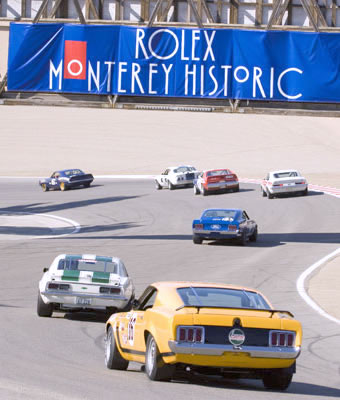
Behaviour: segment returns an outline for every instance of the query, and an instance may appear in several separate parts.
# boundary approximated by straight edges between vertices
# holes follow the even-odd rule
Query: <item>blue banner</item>
[[[8,91],[29,91],[98,94],[236,99],[323,102],[340,102],[340,33],[317,33],[223,29],[167,28],[149,28],[126,26],[55,24],[33,24],[11,23],[10,28],[8,67]]]

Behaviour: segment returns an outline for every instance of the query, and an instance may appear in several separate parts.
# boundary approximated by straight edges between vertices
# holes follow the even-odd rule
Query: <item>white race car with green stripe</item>
[[[90,310],[112,312],[127,310],[130,306],[134,298],[134,287],[132,282],[128,275],[125,267],[122,261],[116,257],[110,257],[98,256],[90,254],[76,255],[69,255],[63,254],[56,257],[49,268],[44,268],[44,274],[39,283],[39,288],[37,308],[38,315],[44,317],[50,317],[54,311],[65,311]]]

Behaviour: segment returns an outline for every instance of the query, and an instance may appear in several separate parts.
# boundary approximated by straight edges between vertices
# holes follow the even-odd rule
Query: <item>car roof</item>
[[[295,169],[286,169],[282,170],[270,171],[270,174],[282,173],[287,172],[299,172]]]
[[[80,168],[67,168],[69,169],[65,169],[56,171],[56,172],[60,172],[63,173],[69,171],[77,170],[82,171]]]
[[[229,168],[220,168],[216,169],[208,169],[203,171],[203,173],[215,171],[223,171],[227,170],[231,172],[231,169]]]
[[[217,288],[226,289],[243,290],[252,291],[258,293],[256,289],[233,285],[229,284],[217,283],[204,282],[194,281],[160,281],[152,284],[150,285],[158,289],[175,289],[189,287],[203,287],[212,288],[210,287]]]

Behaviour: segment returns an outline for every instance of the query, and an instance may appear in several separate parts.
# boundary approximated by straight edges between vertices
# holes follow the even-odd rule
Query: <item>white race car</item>
[[[103,311],[112,313],[117,311],[128,310],[134,298],[134,287],[123,263],[119,258],[98,256],[90,254],[76,255],[69,255],[63,254],[56,257],[49,268],[44,268],[42,278],[39,283],[39,289],[37,305],[37,312],[40,317],[51,317],[54,311],[77,311],[86,310]]]
[[[308,184],[306,178],[300,175],[300,174],[297,170],[282,170],[270,172],[267,175],[262,181],[261,186],[262,195],[271,199],[276,196],[281,194],[292,193],[300,193],[304,196],[308,194]]]
[[[177,187],[184,186],[193,187],[193,183],[194,179],[198,176],[198,172],[195,167],[191,166],[181,165],[183,166],[171,167],[167,168],[161,175],[156,176],[155,180],[157,189],[160,190],[164,188],[169,188],[167,189],[172,190]]]

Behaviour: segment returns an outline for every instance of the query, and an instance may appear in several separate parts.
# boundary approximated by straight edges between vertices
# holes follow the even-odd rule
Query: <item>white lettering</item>
[[[90,92],[92,88],[91,81],[92,83],[91,78],[92,78],[95,84],[98,91],[101,89],[99,89],[100,75],[100,63],[101,62],[97,61],[97,68],[96,75],[95,75],[91,64],[89,60],[88,67],[89,72],[88,79],[88,91]]]
[[[137,27],[136,34],[136,43],[135,54],[135,58],[138,59],[139,57],[139,47],[140,47],[144,55],[144,58],[147,59],[149,58],[145,48],[142,40],[145,36],[145,31],[142,29],[138,29]]]
[[[234,72],[234,77],[237,82],[242,83],[246,82],[248,80],[249,76],[249,71],[246,67],[242,66],[240,66],[236,68]],[[238,72],[241,71],[241,70],[245,72],[245,74],[244,78],[239,78],[238,76]]]
[[[189,60],[189,57],[185,56],[184,51],[185,53],[185,30],[182,30],[181,33],[181,60]]]
[[[59,65],[58,65],[57,69],[55,68],[53,63],[51,59],[50,61],[49,80],[49,89],[52,90],[53,88],[53,75],[59,78],[58,85],[58,90],[61,90],[62,78],[62,73],[63,61],[60,61]]]
[[[258,67],[254,67],[253,73],[254,71],[253,78],[253,96],[255,99],[256,95],[256,86],[258,86],[260,91],[263,98],[267,98],[266,97],[260,78],[262,75],[262,69]]]
[[[209,91],[209,96],[210,96],[216,93],[216,92],[218,88],[218,84],[216,79],[215,76],[214,76],[212,71],[214,70],[215,66],[211,66],[209,69],[209,74],[214,83],[214,88],[210,93]]]
[[[270,70],[270,98],[273,98],[274,82],[274,70],[273,66]]]
[[[70,61],[67,66],[67,70],[70,75],[75,76],[75,77],[80,75],[81,74],[83,70],[83,66],[81,62],[79,60],[75,59],[74,59]],[[79,69],[78,72],[73,72],[71,68],[71,66],[74,64],[78,65]]]
[[[111,73],[112,68],[111,68],[115,63],[116,62],[105,61],[105,66],[106,64],[108,66],[108,70],[107,75],[108,75],[107,82],[107,92],[111,92],[111,85],[112,77],[111,79],[112,71]]]
[[[126,93],[126,90],[121,88],[122,82],[122,74],[127,72],[127,68],[123,68],[126,67],[128,63],[126,62],[119,62],[118,73],[118,92],[121,93]]]
[[[199,66],[201,67],[200,70],[201,68],[200,75],[200,95],[203,96],[204,94],[204,74],[205,68],[204,70],[204,65]]]
[[[213,31],[212,32],[210,39],[207,31],[204,31],[205,38],[207,43],[207,47],[206,52],[204,56],[203,61],[206,61],[208,57],[208,55],[209,53],[212,60],[213,61],[215,61],[215,57],[212,48],[212,43],[214,39],[216,32],[215,30]]]
[[[157,94],[157,91],[154,91],[152,88],[152,76],[153,74],[157,74],[157,64],[151,63],[149,65],[149,94]]]
[[[137,82],[137,84],[141,93],[144,94],[144,90],[138,75],[141,69],[140,65],[136,63],[132,63],[132,71],[131,88],[131,92],[134,93],[135,93],[135,82]]]
[[[150,52],[154,57],[158,59],[165,60],[169,59],[174,56],[177,52],[179,47],[179,44],[178,39],[174,32],[168,29],[160,29],[152,33],[149,39],[148,45]],[[159,33],[167,33],[171,36],[172,36],[175,42],[175,48],[172,53],[166,56],[161,56],[156,53],[152,47],[152,41],[156,35],[161,34]]]
[[[278,89],[281,95],[289,99],[297,99],[301,97],[302,95],[302,93],[300,93],[294,96],[290,95],[289,95],[283,91],[281,84],[281,81],[284,76],[289,72],[296,72],[300,74],[304,74],[302,73],[304,72],[297,68],[289,68],[285,70],[279,75],[279,76],[277,84],[278,85]]]
[[[165,95],[169,94],[168,93],[169,78],[169,74],[173,66],[173,64],[170,64],[167,70],[166,65],[162,64],[163,70],[164,68],[165,76]]]
[[[222,65],[221,68],[224,69],[224,96],[227,96],[228,94],[228,76],[229,70],[233,67],[230,65]]]
[[[193,30],[192,33],[192,60],[197,61],[199,61],[200,58],[199,57],[195,57],[195,54],[196,42],[200,40],[200,31],[198,30]]]
[[[188,86],[189,76],[192,76],[192,95],[196,95],[196,65],[193,65],[193,70],[191,71],[189,71],[189,66],[187,63],[185,66],[185,95],[188,95]]]

